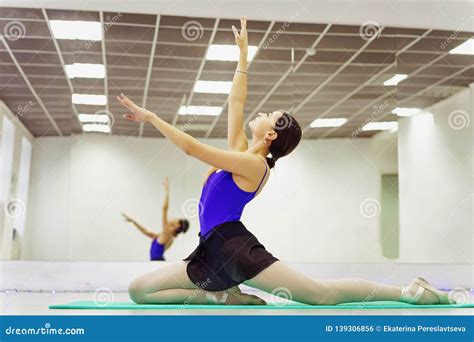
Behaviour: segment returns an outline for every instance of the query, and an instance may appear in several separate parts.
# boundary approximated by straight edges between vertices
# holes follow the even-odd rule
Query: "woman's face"
[[[272,111],[274,112],[263,113],[259,113],[254,119],[249,122],[249,127],[253,135],[258,138],[263,138],[269,133],[275,133],[274,127],[279,118],[284,114],[280,111]]]
[[[169,227],[172,233],[175,234],[180,227],[181,226],[180,221],[181,220],[177,219],[174,218],[168,221]]]

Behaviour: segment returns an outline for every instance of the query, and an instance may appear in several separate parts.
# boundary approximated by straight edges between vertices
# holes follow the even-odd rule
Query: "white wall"
[[[472,167],[473,160],[472,155],[474,148],[472,136],[474,91],[472,87],[452,97],[429,108],[421,115],[399,120],[399,184],[400,188],[401,260],[413,262],[462,262],[473,263],[473,218],[472,214],[473,202]],[[463,121],[469,124],[464,128],[456,129],[452,127],[462,127]]]
[[[5,260],[11,259],[12,255],[12,232],[15,227],[18,233],[18,248],[22,249],[24,244],[25,234],[21,226],[24,219],[28,212],[28,187],[18,183],[29,178],[29,168],[24,169],[25,163],[29,164],[28,156],[22,155],[22,145],[24,140],[31,143],[33,139],[31,134],[5,104],[0,99],[0,132],[4,132],[3,131],[4,118],[8,124],[12,128],[10,132],[4,135],[0,133],[0,259]],[[12,213],[8,214],[7,207],[10,203],[16,203],[16,210]],[[28,106],[24,106],[20,108],[22,112]]]
[[[34,150],[31,167],[30,192],[30,206],[27,218],[26,246],[22,254],[22,258],[27,260],[34,259],[38,256],[45,260],[68,259],[69,214],[70,200],[70,162],[71,142],[70,138],[35,138],[34,143]]]
[[[161,220],[162,178],[169,175],[171,191],[170,216],[182,216],[182,204],[189,199],[198,200],[207,166],[185,155],[164,139],[128,138],[117,136],[88,135],[69,138],[37,138],[32,167],[32,213],[28,220],[28,228],[34,232],[27,259],[44,260],[147,260],[150,240],[122,221],[120,214],[123,210],[150,229],[159,229]],[[269,250],[281,259],[289,261],[329,261],[352,262],[380,261],[382,257],[378,240],[378,217],[368,218],[360,214],[360,204],[365,198],[380,198],[380,150],[376,156],[371,139],[303,141],[293,154],[279,161],[265,189],[247,208],[243,218],[246,224]],[[168,260],[177,260],[186,256],[197,246],[198,218],[193,217],[190,231],[176,240],[175,245],[167,254]],[[208,140],[208,143],[225,148],[225,141]]]

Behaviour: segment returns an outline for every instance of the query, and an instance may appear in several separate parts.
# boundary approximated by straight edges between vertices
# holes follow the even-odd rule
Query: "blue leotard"
[[[248,192],[240,189],[233,179],[232,173],[222,170],[218,170],[210,174],[206,182],[203,187],[200,199],[199,212],[200,226],[201,236],[204,236],[216,226],[225,222],[232,221],[236,221],[240,220],[243,210],[247,203],[253,199],[258,191],[266,175],[268,169],[266,164],[265,173],[256,190],[252,192]]]
[[[165,260],[164,257],[165,246],[159,243],[156,238],[154,239],[153,239],[150,250],[150,260]]]

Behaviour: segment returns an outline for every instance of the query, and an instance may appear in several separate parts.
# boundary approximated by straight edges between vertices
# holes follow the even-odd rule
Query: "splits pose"
[[[127,215],[126,214],[122,214],[126,222],[130,222],[140,231],[145,235],[152,239],[150,250],[150,260],[155,262],[156,260],[165,261],[164,254],[165,250],[169,249],[176,237],[181,233],[186,233],[189,227],[189,221],[186,219],[172,219],[168,220],[169,194],[169,183],[168,178],[164,178],[163,185],[165,193],[165,196],[162,209],[162,229],[161,233],[156,233],[148,230]]]
[[[228,99],[228,150],[219,149],[202,143],[161,119],[156,114],[138,106],[122,94],[116,99],[129,111],[123,117],[136,122],[153,124],[163,135],[188,155],[196,158],[212,167],[204,179],[200,202],[200,243],[193,253],[184,260],[143,275],[132,281],[129,287],[129,295],[135,303],[252,304],[266,304],[263,300],[255,296],[242,293],[237,286],[242,283],[269,293],[278,288],[284,288],[285,296],[290,292],[292,300],[302,303],[317,305],[367,301],[400,301],[418,304],[448,303],[448,295],[436,289],[422,278],[417,278],[406,287],[393,286],[360,279],[313,279],[288,267],[267,251],[252,233],[248,231],[240,220],[245,205],[262,191],[277,160],[289,154],[299,143],[302,133],[301,128],[293,116],[283,110],[261,113],[249,123],[252,139],[249,146],[243,127],[244,106],[247,98],[247,58],[248,42],[245,18],[241,18],[241,30],[232,27],[240,53],[239,60]]]

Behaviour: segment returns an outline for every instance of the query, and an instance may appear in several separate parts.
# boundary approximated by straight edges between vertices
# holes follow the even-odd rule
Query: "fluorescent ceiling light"
[[[404,117],[413,115],[421,111],[421,109],[419,108],[400,107],[399,107],[398,107],[394,109],[393,108],[392,113],[397,115],[398,116]]]
[[[50,23],[53,34],[56,39],[76,39],[80,40],[101,41],[103,37],[101,24],[100,22],[86,21],[74,21],[54,20],[50,20],[49,23]]]
[[[97,124],[84,124],[82,128],[83,128],[83,131],[88,132],[93,132],[110,133],[111,130],[109,125]]]
[[[219,116],[222,111],[222,107],[212,106],[181,106],[179,110],[179,114],[182,115],[204,115]]]
[[[67,75],[70,78],[76,78],[74,77],[83,78],[105,78],[105,68],[103,64],[76,63],[68,65],[65,66]]]
[[[96,105],[106,105],[107,103],[107,99],[105,95],[99,95],[79,94],[72,94],[72,103],[75,104]]]
[[[310,127],[314,128],[325,127],[337,127],[341,126],[345,123],[346,123],[348,119],[344,118],[323,118],[321,119],[317,119],[313,121],[310,125]]]
[[[395,74],[393,77],[387,80],[382,84],[385,86],[394,86],[408,77],[408,75],[406,74]]]
[[[99,123],[108,124],[110,123],[110,119],[108,115],[102,114],[84,114],[82,113],[78,115],[79,120],[84,123]]]
[[[239,55],[240,51],[238,46],[234,45],[229,45],[213,44],[210,45],[206,55],[206,60],[230,61],[239,61]],[[248,61],[251,61],[254,57],[258,49],[258,46],[248,46]]]
[[[228,81],[199,81],[201,80],[197,81],[194,87],[194,92],[197,93],[209,93],[228,94],[230,93],[231,85],[232,87],[232,82]]]
[[[391,130],[393,131],[398,129],[398,122],[396,121],[390,121],[388,122],[372,122],[368,123],[362,127],[363,132],[364,131],[383,130]]]
[[[458,46],[449,51],[450,54],[459,54],[474,55],[474,39],[472,38],[466,41]]]

